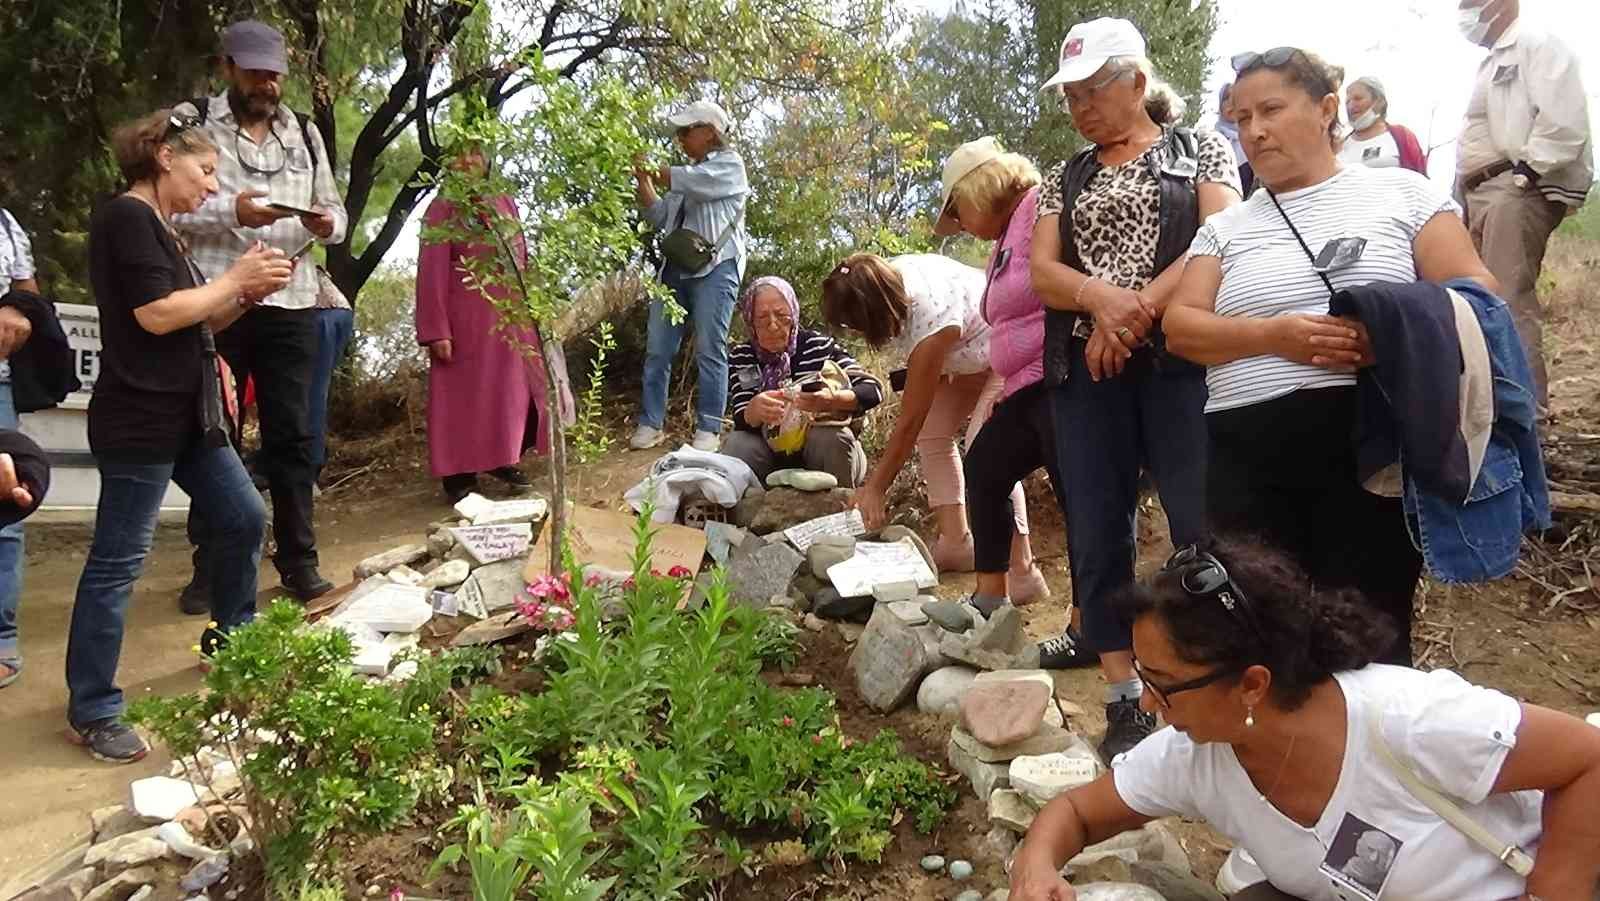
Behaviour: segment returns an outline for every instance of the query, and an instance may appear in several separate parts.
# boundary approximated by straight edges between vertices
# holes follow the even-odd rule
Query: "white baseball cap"
[[[986,136],[960,145],[944,163],[942,177],[942,192],[939,213],[934,226],[934,234],[939,237],[954,235],[961,230],[959,221],[949,214],[949,202],[955,186],[963,178],[979,167],[1000,157],[1004,150],[994,136]]]
[[[683,128],[704,124],[710,125],[721,134],[726,135],[732,120],[724,109],[712,101],[701,100],[690,103],[666,118],[667,122],[673,126]]]
[[[1061,45],[1059,70],[1039,89],[1044,90],[1068,83],[1081,81],[1090,77],[1114,57],[1142,57],[1146,55],[1146,43],[1136,27],[1126,19],[1104,17],[1077,24],[1071,29]]]

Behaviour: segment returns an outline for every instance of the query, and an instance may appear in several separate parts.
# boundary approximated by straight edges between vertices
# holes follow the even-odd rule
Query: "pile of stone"
[[[131,783],[129,802],[92,811],[89,840],[54,858],[22,881],[25,888],[15,901],[143,901],[155,895],[159,886],[171,886],[175,881],[190,901],[205,899],[205,892],[225,877],[233,860],[251,853],[253,846],[247,831],[240,827],[241,807],[228,801],[239,791],[240,780],[229,760],[204,750],[198,756],[204,772],[188,774],[175,762],[172,776],[144,778]],[[207,845],[201,838],[231,828],[234,834],[226,844]],[[185,775],[194,775],[205,784],[187,781]]]
[[[416,670],[414,661],[394,662],[396,657],[419,645],[420,631],[436,614],[486,620],[511,610],[526,586],[523,570],[527,553],[548,510],[547,501],[535,497],[494,502],[472,493],[455,506],[458,516],[430,524],[425,542],[402,545],[364,559],[353,568],[354,585],[339,591],[335,606],[317,623],[320,628],[340,628],[349,635],[357,653],[353,662],[356,672],[378,678],[405,679]]]

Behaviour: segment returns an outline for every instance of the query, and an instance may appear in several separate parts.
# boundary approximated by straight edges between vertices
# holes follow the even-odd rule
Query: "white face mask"
[[[1369,110],[1351,122],[1352,128],[1356,131],[1363,131],[1376,124],[1379,118],[1375,109],[1369,108]]]
[[[1492,22],[1486,22],[1481,20],[1482,7],[1462,9],[1458,10],[1458,27],[1465,38],[1470,42],[1480,46],[1490,30]]]

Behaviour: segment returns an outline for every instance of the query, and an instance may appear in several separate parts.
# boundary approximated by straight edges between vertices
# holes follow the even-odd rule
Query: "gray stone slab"
[[[731,598],[736,602],[760,608],[766,607],[773,595],[786,595],[790,584],[804,558],[786,543],[772,543],[747,551],[743,546],[731,555],[727,567],[727,579]]]
[[[873,709],[886,713],[896,709],[910,699],[923,678],[931,669],[928,651],[922,638],[913,627],[907,625],[884,606],[873,613],[849,660],[860,695]]]
[[[430,550],[426,544],[407,544],[366,558],[354,567],[354,579],[359,581],[384,573],[399,566],[418,563],[428,558]]]

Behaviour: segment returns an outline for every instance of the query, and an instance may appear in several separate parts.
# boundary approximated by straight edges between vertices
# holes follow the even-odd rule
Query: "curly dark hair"
[[[1307,700],[1313,688],[1340,671],[1359,669],[1373,662],[1395,640],[1395,628],[1354,590],[1314,586],[1308,574],[1286,554],[1256,539],[1229,537],[1202,542],[1197,548],[1215,557],[1226,569],[1230,580],[1247,601],[1231,611],[1214,596],[1202,597],[1185,590],[1179,572],[1163,571],[1125,591],[1119,602],[1129,622],[1150,614],[1158,617],[1181,659],[1192,664],[1241,673],[1254,664],[1264,666],[1272,673],[1271,697],[1284,710],[1294,710]]]

